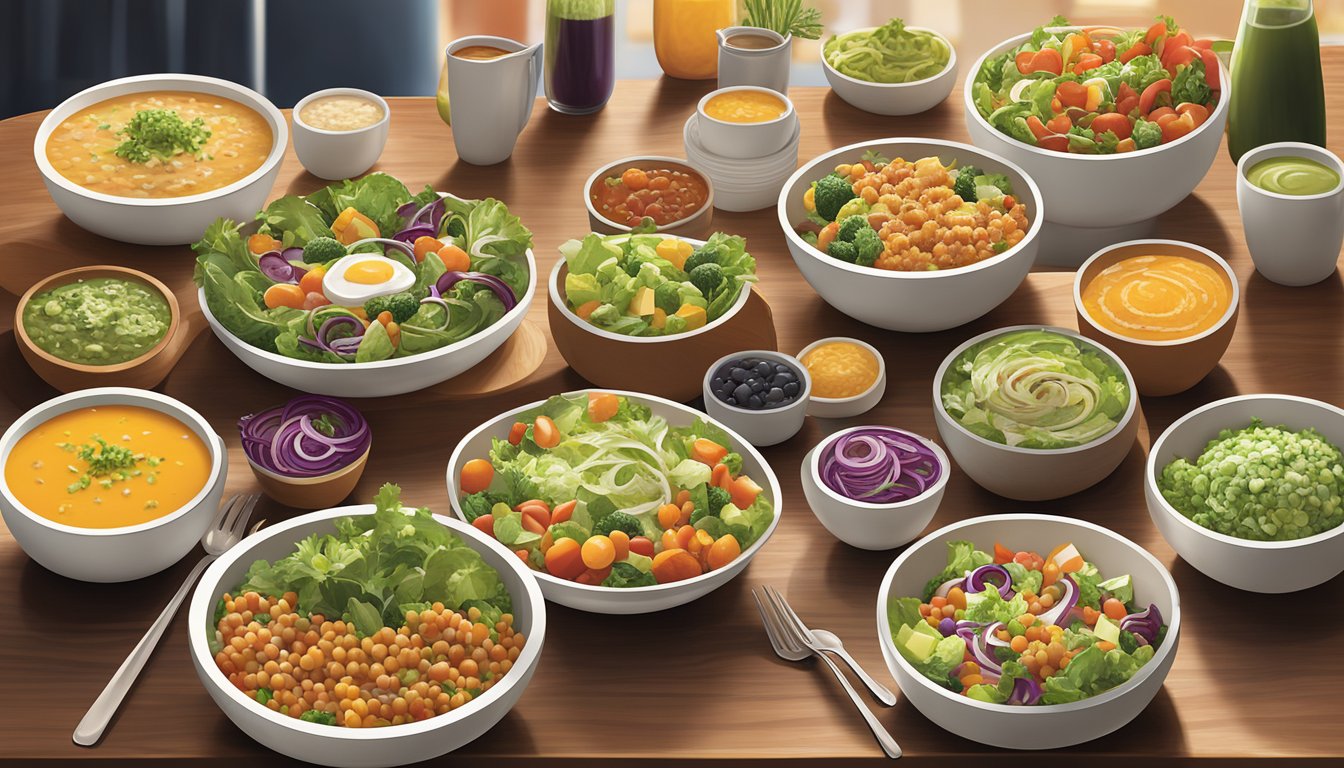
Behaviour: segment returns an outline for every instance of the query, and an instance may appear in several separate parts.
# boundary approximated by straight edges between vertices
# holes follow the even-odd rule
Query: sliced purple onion
[[[393,235],[393,239],[404,242],[413,244],[419,237],[435,237],[436,233],[434,229],[426,224],[421,226],[413,226],[402,230]]]
[[[976,627],[961,627],[956,630],[956,635],[965,642],[974,659],[982,668],[996,675],[1001,674],[1002,668],[998,659],[989,649],[987,643],[987,636],[998,628],[1003,627],[1002,623],[997,622],[981,629],[978,633]]]
[[[940,478],[943,470],[933,451],[921,440],[910,433],[893,428],[876,426],[858,429],[840,436],[823,448],[819,463],[821,477],[827,487],[849,499],[876,504],[898,503],[919,497]]]
[[[1038,702],[1042,694],[1042,689],[1034,677],[1029,675],[1014,679],[1013,689],[1007,701],[1008,704],[1033,705]]]
[[[258,269],[267,277],[275,282],[292,284],[299,282],[293,267],[283,256],[280,251],[270,251],[258,257]]]
[[[266,411],[241,417],[239,424],[244,454],[257,465],[273,473],[294,477],[316,477],[334,472],[354,462],[368,450],[371,443],[371,432],[365,418],[346,402],[325,396],[305,395]],[[332,435],[326,435],[314,425],[319,421],[329,424]]]
[[[1119,626],[1121,630],[1132,632],[1137,637],[1147,641],[1147,644],[1155,644],[1157,636],[1163,624],[1160,612],[1156,605],[1150,603],[1149,607],[1142,611],[1128,615],[1121,619]]]
[[[506,311],[513,309],[517,302],[512,290],[500,277],[479,272],[448,271],[439,277],[434,287],[440,297],[463,279],[480,283],[491,289],[504,305]]]
[[[958,577],[949,580],[940,585],[934,592],[934,596],[946,597],[951,588],[959,586],[964,582],[964,577]]]
[[[1063,618],[1077,605],[1078,589],[1076,584],[1069,574],[1064,574],[1058,583],[1063,585],[1064,593],[1060,600],[1048,610],[1037,617],[1039,621],[1043,622],[1043,626],[1055,625],[1062,626]]]
[[[965,592],[979,594],[984,592],[986,585],[991,584],[997,587],[1001,597],[1005,600],[1011,599],[1014,593],[1011,587],[1011,577],[1008,571],[1003,566],[996,564],[986,564],[975,569],[965,579],[966,585]],[[995,584],[996,579],[999,583]]]

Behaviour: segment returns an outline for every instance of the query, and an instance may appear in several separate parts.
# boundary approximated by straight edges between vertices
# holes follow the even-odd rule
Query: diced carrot
[[[726,465],[720,463],[714,466],[712,470],[710,484],[725,490],[730,490],[731,477],[731,473],[729,469]]]
[[[729,452],[727,448],[711,440],[704,438],[697,438],[693,443],[690,458],[713,467],[722,462]]]
[[[1012,561],[1014,553],[1005,547],[1000,543],[996,541],[994,545],[994,562],[998,564],[1004,564]]]
[[[747,509],[753,504],[763,489],[749,477],[745,475],[741,475],[732,481],[728,489],[733,504],[740,509]]]

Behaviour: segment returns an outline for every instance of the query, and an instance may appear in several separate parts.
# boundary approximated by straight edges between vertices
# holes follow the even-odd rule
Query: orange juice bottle
[[[684,79],[710,79],[717,77],[718,43],[716,30],[734,25],[736,8],[735,0],[654,0],[654,36],[655,50],[659,64],[667,76]]]

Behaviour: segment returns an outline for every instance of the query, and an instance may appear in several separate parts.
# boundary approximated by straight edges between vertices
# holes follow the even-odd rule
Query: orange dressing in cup
[[[812,397],[835,399],[852,397],[862,394],[871,388],[879,377],[879,363],[871,351],[861,345],[850,342],[835,341],[823,344],[809,351],[801,360],[812,380]]]

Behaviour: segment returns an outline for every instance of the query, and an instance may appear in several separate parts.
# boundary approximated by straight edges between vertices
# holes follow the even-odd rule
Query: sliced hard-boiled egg
[[[399,262],[382,255],[369,253],[359,253],[345,256],[339,259],[328,268],[322,280],[322,293],[334,304],[340,306],[360,306],[371,298],[403,292],[411,288],[415,282],[415,276],[411,269]]]

